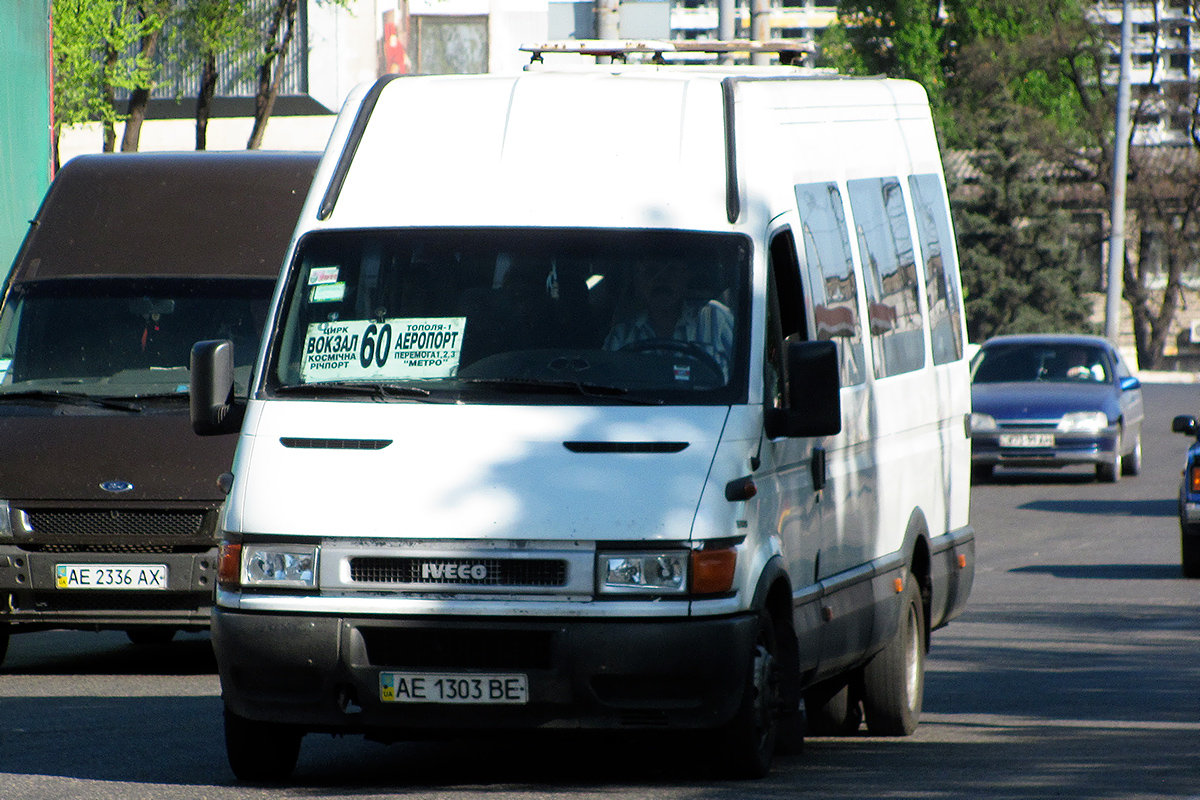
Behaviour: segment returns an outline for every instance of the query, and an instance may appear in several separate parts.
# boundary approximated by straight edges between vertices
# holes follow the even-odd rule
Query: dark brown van
[[[0,661],[11,633],[51,628],[125,630],[134,642],[167,641],[178,631],[208,628],[216,574],[217,517],[223,494],[220,479],[230,468],[237,436],[196,437],[189,424],[189,355],[193,343],[211,338],[235,341],[237,392],[245,391],[276,280],[320,155],[311,153],[190,153],[84,155],[67,162],[54,180],[17,255],[0,301]]]

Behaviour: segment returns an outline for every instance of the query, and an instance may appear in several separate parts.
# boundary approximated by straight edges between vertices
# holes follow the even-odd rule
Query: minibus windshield
[[[751,242],[740,234],[645,230],[417,229],[413,230],[315,232],[302,239],[288,286],[281,327],[267,371],[268,388],[282,394],[353,398],[355,385],[389,386],[396,391],[375,396],[405,399],[452,396],[465,402],[503,403],[520,402],[586,403],[633,402],[732,403],[745,396]]]
[[[229,339],[235,342],[237,392],[243,396],[269,307],[274,281],[270,279],[182,278],[158,279],[101,278],[97,279],[56,279],[19,283],[11,289],[0,320],[0,401],[4,396],[53,399],[82,395],[90,397],[131,397],[187,395],[190,351],[196,340]]]

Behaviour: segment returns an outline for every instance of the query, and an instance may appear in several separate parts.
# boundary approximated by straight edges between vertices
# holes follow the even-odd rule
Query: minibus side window
[[[920,369],[924,364],[924,333],[914,249],[900,183],[896,177],[851,180],[847,184],[863,267],[876,379]]]
[[[963,358],[962,314],[958,296],[958,266],[945,199],[938,176],[934,174],[912,175],[909,179],[925,271],[934,363],[940,365]]]
[[[840,380],[842,387],[862,384],[865,379],[862,325],[858,307],[857,286],[842,198],[837,185],[832,183],[816,183],[795,186],[811,295],[817,340],[834,341],[837,345],[840,364]]]

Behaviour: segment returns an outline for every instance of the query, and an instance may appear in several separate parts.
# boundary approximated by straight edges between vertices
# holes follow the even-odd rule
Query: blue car
[[[1183,575],[1188,578],[1200,578],[1200,438],[1190,446],[1185,458],[1185,462],[1179,497],[1179,513],[1181,533],[1181,560]],[[1180,415],[1173,418],[1172,431],[1196,437],[1200,437],[1200,426],[1194,416]]]
[[[1137,475],[1141,468],[1143,408],[1141,385],[1116,348],[1104,337],[1067,334],[1000,335],[985,342],[972,362],[972,480],[989,479],[995,467],[1059,467],[1084,464],[1094,465],[1098,480],[1115,483],[1123,475]]]

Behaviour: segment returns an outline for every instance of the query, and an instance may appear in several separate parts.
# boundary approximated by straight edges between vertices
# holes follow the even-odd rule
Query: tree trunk
[[[121,148],[122,152],[134,152],[138,150],[141,126],[145,118],[151,91],[151,86],[137,88],[131,92],[128,109],[128,113]],[[141,39],[141,56],[148,62],[153,62],[155,56],[160,29],[156,29]]]
[[[266,125],[271,113],[281,85],[287,53],[293,35],[297,8],[297,0],[277,0],[264,47],[263,61],[260,65],[258,87],[255,100],[255,120],[246,149],[259,149],[263,141]]]
[[[103,124],[103,152],[108,153],[114,152],[116,141],[115,127],[112,122],[106,119]],[[106,74],[110,74],[115,67],[118,59],[118,53],[111,46],[106,49]],[[108,105],[115,112],[116,106],[115,91],[111,84],[106,83],[103,88],[105,99]]]
[[[212,103],[218,78],[218,72],[216,66],[215,53],[209,51],[204,57],[196,108],[196,150],[201,151],[206,150],[206,143],[207,125],[210,118]]]

